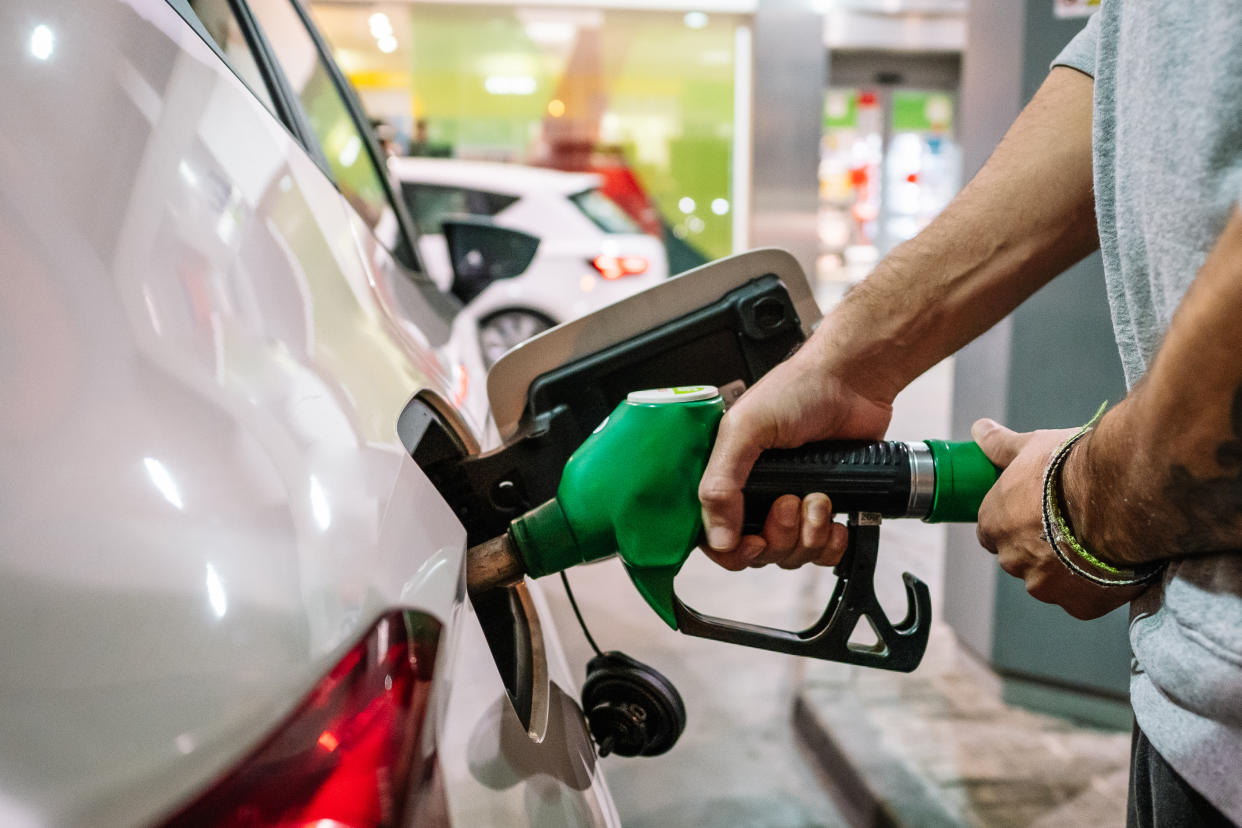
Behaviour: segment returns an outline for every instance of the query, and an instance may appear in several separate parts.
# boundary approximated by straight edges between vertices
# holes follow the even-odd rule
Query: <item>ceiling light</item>
[[[392,35],[394,31],[390,19],[382,11],[371,15],[369,19],[369,25],[372,35],[378,39],[387,35]]]
[[[31,35],[29,47],[32,54],[39,60],[47,60],[51,55],[54,48],[54,33],[48,26],[41,24],[35,27]]]
[[[537,83],[534,77],[522,75],[510,76],[499,76],[488,76],[484,82],[485,88],[489,94],[498,95],[531,95],[536,91]]]

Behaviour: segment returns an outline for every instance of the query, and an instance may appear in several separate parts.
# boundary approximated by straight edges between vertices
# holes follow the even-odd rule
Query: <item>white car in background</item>
[[[668,277],[668,259],[661,239],[647,234],[613,201],[600,190],[601,176],[510,164],[434,158],[392,158],[387,164],[400,183],[404,203],[419,229],[418,251],[429,276],[444,290],[452,290],[455,264],[443,228],[444,222],[468,216],[532,236],[539,241],[529,266],[517,276],[490,281],[475,295],[458,293],[471,315],[478,319],[484,359],[489,365],[520,342],[557,324],[569,321],[662,281]]]

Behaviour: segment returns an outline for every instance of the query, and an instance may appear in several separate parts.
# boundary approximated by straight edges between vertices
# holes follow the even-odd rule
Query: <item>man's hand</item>
[[[894,249],[861,284],[854,287],[792,358],[774,369],[743,396],[722,421],[718,440],[699,488],[711,557],[731,570],[774,562],[788,567],[803,562],[834,563],[844,551],[847,531],[826,518],[832,509],[826,498],[784,499],[774,506],[761,536],[740,537],[742,518],[741,488],[757,456],[766,448],[798,446],[813,439],[842,438],[879,439],[887,428],[893,399],[909,382],[999,321],[1022,301],[1077,260],[1098,247],[1092,187],[1092,79],[1070,68],[1055,67],[978,174],[919,235]]]
[[[1042,519],[1043,473],[1052,453],[1074,433],[1075,429],[1043,430],[1025,433],[1014,432],[986,418],[972,425],[972,436],[992,462],[1005,469],[980,507],[977,533],[980,544],[998,556],[998,563],[1005,572],[1023,580],[1028,592],[1038,600],[1059,605],[1074,617],[1085,620],[1098,617],[1128,602],[1142,592],[1145,587],[1101,587],[1071,572],[1057,557],[1044,537]]]
[[[738,400],[722,419],[716,442],[699,488],[708,545],[707,554],[720,565],[732,570],[775,563],[787,569],[810,563],[833,565],[841,559],[847,540],[847,528],[832,521],[832,505],[824,494],[813,494],[801,500],[790,494],[775,501],[760,535],[740,536],[743,508],[742,487],[759,453],[771,447],[793,448],[814,440],[832,438],[881,438],[891,417],[891,401],[869,399],[819,366],[808,348],[778,366]]]

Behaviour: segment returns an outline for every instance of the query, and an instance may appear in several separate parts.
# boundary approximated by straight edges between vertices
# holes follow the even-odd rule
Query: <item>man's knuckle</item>
[[[733,493],[732,489],[717,479],[704,480],[700,483],[699,492],[700,501],[706,504],[719,505],[726,503]]]

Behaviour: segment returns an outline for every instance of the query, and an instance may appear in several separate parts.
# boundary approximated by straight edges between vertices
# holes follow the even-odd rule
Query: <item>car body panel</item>
[[[448,706],[448,726],[440,738],[440,758],[448,789],[449,810],[454,825],[475,826],[531,825],[540,828],[583,825],[621,826],[604,775],[598,772],[598,762],[577,698],[577,684],[569,679],[570,672],[557,637],[544,635],[551,677],[549,722],[543,741],[536,745],[527,736],[508,699],[477,682],[455,682]],[[457,657],[463,661],[486,660],[489,650],[477,624],[463,624]],[[537,582],[528,582],[528,588],[540,618],[552,616]]]
[[[396,437],[396,417],[415,392],[433,393],[465,409],[482,394],[481,376],[463,383],[454,348],[410,319],[417,292],[313,159],[164,0],[14,1],[0,7],[0,27],[27,49],[1,53],[0,206],[0,378],[6,398],[0,421],[0,824],[143,824],[177,810],[267,736],[382,612],[395,606],[423,609],[450,626],[471,622],[461,603],[465,530]],[[486,655],[454,660],[445,646],[442,699],[452,683],[504,699],[497,671]],[[591,819],[612,809],[608,801],[583,806]],[[435,731],[446,730],[449,700],[440,706]],[[466,322],[443,320],[444,335]],[[576,798],[600,793],[589,785]]]

